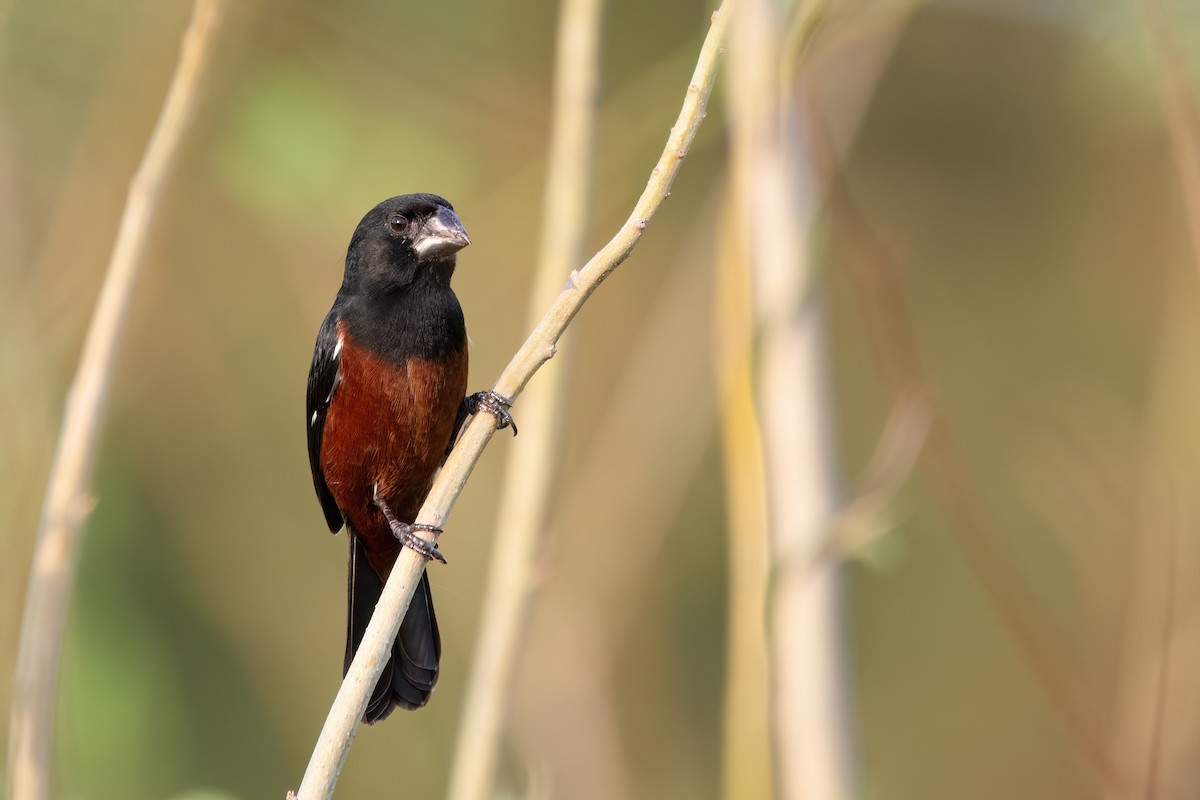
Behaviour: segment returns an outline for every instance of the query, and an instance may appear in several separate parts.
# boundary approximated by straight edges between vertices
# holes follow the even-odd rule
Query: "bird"
[[[507,399],[490,390],[467,395],[468,343],[463,311],[450,285],[459,252],[471,242],[451,203],[434,194],[407,194],[384,200],[367,213],[355,229],[346,254],[343,282],[318,332],[307,384],[307,442],[314,487],[331,533],[346,527],[349,541],[347,629],[343,676],[348,669],[402,546],[412,547],[427,558],[446,562],[436,546],[415,532],[436,529],[415,524],[416,516],[466,417],[484,411],[496,416],[498,428],[514,427]],[[371,725],[388,717],[396,707],[415,710],[426,704],[439,676],[441,642],[427,574],[423,572],[383,671],[365,709],[363,721]]]

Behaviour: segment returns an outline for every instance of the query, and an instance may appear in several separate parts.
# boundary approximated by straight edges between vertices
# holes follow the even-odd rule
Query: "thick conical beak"
[[[445,258],[455,253],[470,244],[470,240],[460,220],[452,210],[440,205],[435,214],[429,217],[413,239],[412,245],[420,262]]]

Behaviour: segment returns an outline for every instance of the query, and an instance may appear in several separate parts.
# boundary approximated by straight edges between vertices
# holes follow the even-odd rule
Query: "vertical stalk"
[[[221,0],[197,0],[168,93],[141,163],[131,182],[115,244],[69,395],[45,495],[24,610],[13,691],[8,758],[9,793],[12,800],[43,800],[50,795],[49,780],[53,730],[62,649],[74,581],[76,556],[83,525],[93,506],[88,484],[117,352],[130,300],[158,209],[160,197],[174,164],[197,102],[220,18]]]
[[[795,553],[815,552],[837,509],[837,486],[822,297],[814,290],[807,241],[814,211],[814,188],[792,91],[782,91],[779,64],[783,55],[785,23],[776,4],[768,0],[742,0],[733,25],[730,73],[734,184],[754,286],[759,338],[757,393],[762,422],[771,558],[775,569],[769,602],[771,685],[771,723],[779,796],[790,799],[833,800],[852,797],[850,727],[844,700],[844,664],[840,634],[839,566],[829,559],[807,570],[795,569]]]
[[[513,442],[506,468],[492,557],[448,794],[454,800],[484,800],[491,797],[504,718],[535,589],[534,570],[549,508],[563,415],[566,364],[557,363],[523,395],[520,418],[525,433]],[[529,302],[529,326],[534,326],[583,255],[591,195],[591,170],[596,111],[602,0],[562,0],[559,20],[554,111],[546,184],[539,263]]]
[[[715,354],[718,387],[720,436],[727,514],[729,574],[729,604],[723,721],[722,770],[723,796],[727,800],[769,800],[773,795],[769,723],[768,650],[765,625],[769,558],[761,428],[754,402],[752,285],[742,242],[734,225],[724,225],[715,274],[716,330]]]

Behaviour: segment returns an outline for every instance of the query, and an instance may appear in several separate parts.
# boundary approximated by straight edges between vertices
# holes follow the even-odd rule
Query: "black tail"
[[[389,660],[372,694],[363,718],[364,723],[372,724],[386,718],[396,706],[413,710],[425,705],[437,681],[441,644],[427,575],[423,574],[401,626]],[[350,554],[348,574],[348,619],[344,673],[348,669],[383,589],[382,581],[368,563],[359,537],[350,532]]]

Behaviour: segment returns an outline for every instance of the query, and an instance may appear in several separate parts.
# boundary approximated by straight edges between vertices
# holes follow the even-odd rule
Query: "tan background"
[[[959,3],[921,8],[904,31],[848,152],[851,192],[898,270],[931,385],[944,406],[998,580],[987,583],[923,471],[905,490],[871,562],[849,567],[846,623],[865,798],[1098,798],[1105,782],[1061,711],[1064,699],[1137,788],[1157,757],[1160,797],[1194,796],[1197,748],[1197,448],[1199,287],[1153,83],[1133,10],[1116,3]],[[219,43],[218,66],[161,212],[114,385],[67,648],[58,727],[61,796],[93,800],[164,797],[206,787],[239,798],[279,797],[297,783],[341,674],[345,541],[328,536],[310,484],[303,431],[303,387],[315,332],[337,288],[348,234],[368,207],[394,193],[431,190],[452,199],[473,239],[455,278],[473,340],[471,386],[486,388],[520,342],[540,216],[555,6],[534,0],[507,3],[263,2],[237,4]],[[711,797],[718,795],[726,548],[710,351],[712,269],[725,165],[721,90],[670,198],[630,261],[584,310],[569,338],[571,399],[545,596],[522,667],[504,783],[548,788],[554,796]],[[170,75],[187,4],[108,0],[63,4],[19,1],[0,6],[0,686],[8,686],[34,532],[55,429],[125,195]],[[340,797],[434,797],[444,790],[473,638],[505,443],[500,437],[486,453],[441,542],[451,566],[431,571],[445,648],[441,683],[429,708],[360,733],[340,783]],[[674,119],[710,10],[703,2],[609,3],[592,243],[599,245],[624,220]],[[823,215],[814,246],[831,282],[833,370],[847,492],[869,457],[891,403],[846,264],[852,236],[834,213]],[[814,52],[817,94],[834,117],[875,18],[846,2]],[[1171,8],[1186,44],[1200,18],[1182,1]],[[1060,693],[1038,677],[1042,660],[1068,681]],[[1033,629],[1033,649],[1013,638],[1012,618]]]

